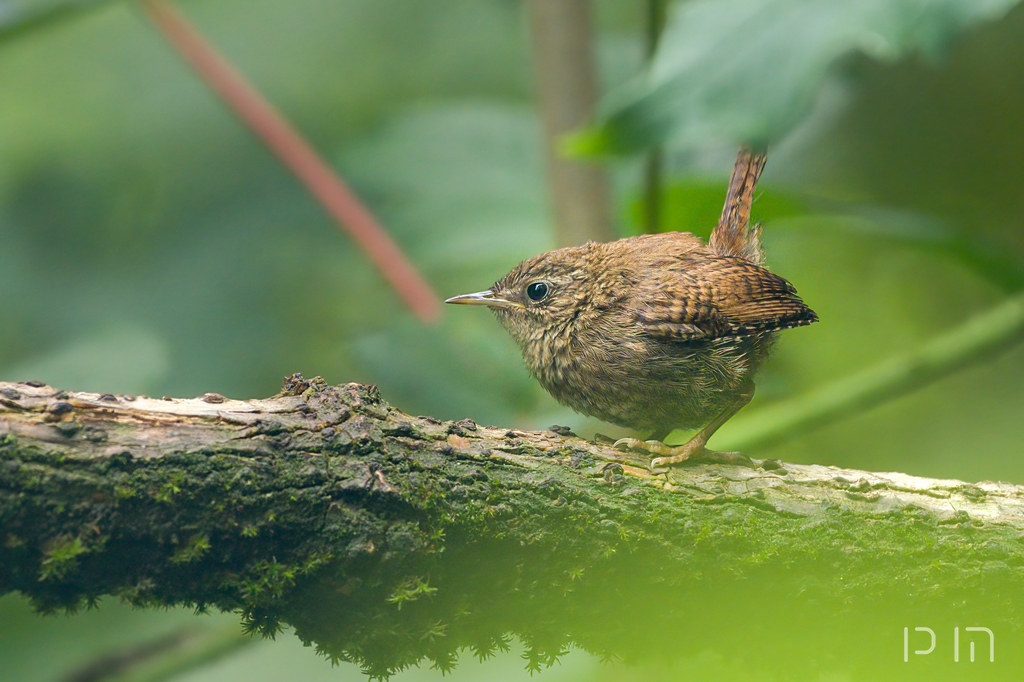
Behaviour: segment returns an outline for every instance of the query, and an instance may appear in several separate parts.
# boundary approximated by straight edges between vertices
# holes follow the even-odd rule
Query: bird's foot
[[[634,438],[623,438],[616,442],[615,446],[621,449],[640,450],[656,456],[650,461],[649,468],[653,471],[670,465],[677,464],[691,459],[699,459],[708,452],[702,443],[691,441],[679,446],[669,446],[658,440],[641,441]]]
[[[643,441],[633,438],[621,438],[613,444],[621,450],[637,450],[644,451],[657,456],[652,459],[649,466],[652,471],[689,460],[701,460],[702,462],[732,464],[754,468],[754,464],[745,454],[738,452],[723,452],[708,450],[703,443],[697,440],[692,440],[682,445],[676,446],[669,446],[660,441],[654,440]]]

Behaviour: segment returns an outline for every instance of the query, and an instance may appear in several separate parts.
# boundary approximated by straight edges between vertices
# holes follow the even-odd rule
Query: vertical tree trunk
[[[644,219],[643,228],[645,233],[653,234],[661,231],[662,204],[662,180],[664,160],[662,145],[655,145],[649,151],[645,162],[644,175]],[[653,60],[666,19],[666,0],[647,0],[645,47],[645,54],[648,69]]]
[[[591,240],[607,241],[615,237],[610,218],[608,181],[605,171],[596,165],[564,158],[558,148],[561,136],[586,123],[592,118],[598,90],[594,62],[589,0],[527,0],[533,47],[533,58],[547,154],[549,186],[554,208],[558,241],[562,245],[575,245]]]

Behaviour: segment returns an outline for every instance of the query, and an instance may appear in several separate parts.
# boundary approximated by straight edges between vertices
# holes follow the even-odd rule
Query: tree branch
[[[1024,488],[754,460],[754,468],[702,463],[653,476],[632,456],[563,432],[525,432],[407,415],[383,402],[374,388],[353,384],[335,387],[294,375],[277,397],[242,402],[211,394],[190,401],[69,392],[34,384],[0,383],[0,594],[20,590],[42,609],[74,608],[111,593],[139,606],[185,604],[239,611],[249,627],[269,633],[285,622],[331,657],[358,661],[377,677],[426,657],[447,668],[464,646],[486,655],[516,633],[528,646],[531,667],[552,661],[571,642],[599,654],[637,660],[713,649],[743,657],[759,671],[819,672],[825,658],[794,662],[786,642],[804,629],[819,642],[825,621],[846,652],[890,642],[908,616],[976,620],[991,627],[1020,630],[1024,518]],[[770,624],[792,608],[801,609],[801,622],[781,633]],[[878,656],[843,664],[871,673]],[[747,623],[743,638],[735,637],[737,623]]]

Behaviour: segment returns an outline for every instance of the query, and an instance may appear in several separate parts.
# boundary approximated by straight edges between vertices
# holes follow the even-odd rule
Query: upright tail
[[[712,232],[709,241],[710,250],[717,255],[742,257],[758,265],[763,263],[763,253],[760,241],[760,224],[750,226],[750,214],[756,185],[766,162],[766,153],[762,150],[754,150],[744,147],[739,152],[730,181],[724,208],[719,222]]]

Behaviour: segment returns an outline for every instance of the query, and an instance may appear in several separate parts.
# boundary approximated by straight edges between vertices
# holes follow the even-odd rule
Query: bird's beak
[[[490,290],[480,292],[456,296],[448,299],[444,302],[451,304],[474,305],[481,305],[493,308],[510,308],[519,306],[515,303],[498,297]]]

